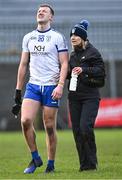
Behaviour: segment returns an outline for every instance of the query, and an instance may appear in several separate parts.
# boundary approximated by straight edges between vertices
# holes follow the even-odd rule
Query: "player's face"
[[[80,37],[73,34],[70,39],[71,39],[71,42],[72,46],[78,46],[82,44],[82,39]]]
[[[43,24],[44,23],[48,23],[46,22],[52,21],[52,15],[50,9],[51,8],[45,7],[40,7],[37,12],[37,23]]]

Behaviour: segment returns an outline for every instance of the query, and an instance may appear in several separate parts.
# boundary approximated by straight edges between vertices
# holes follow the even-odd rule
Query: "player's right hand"
[[[12,113],[16,116],[18,116],[19,113],[21,108],[21,105],[17,104],[14,104],[12,108]]]
[[[15,102],[16,103],[12,106],[12,110],[11,110],[14,115],[17,116],[19,114],[21,107],[22,100],[21,95],[21,90],[16,89],[14,98]]]

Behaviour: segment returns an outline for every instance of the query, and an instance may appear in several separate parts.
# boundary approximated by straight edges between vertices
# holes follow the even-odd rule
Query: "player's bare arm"
[[[22,90],[25,79],[26,72],[29,60],[29,53],[27,52],[22,52],[21,59],[18,70],[17,81],[16,89]]]
[[[59,54],[59,59],[61,66],[60,75],[59,82],[57,86],[54,90],[52,94],[54,100],[55,99],[60,99],[63,93],[63,89],[64,85],[68,70],[68,52],[62,52],[60,53]]]

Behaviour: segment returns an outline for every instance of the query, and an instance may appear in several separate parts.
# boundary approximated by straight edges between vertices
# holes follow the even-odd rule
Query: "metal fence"
[[[22,23],[15,24],[7,23],[9,24],[2,23],[4,24],[0,24],[0,92],[1,90],[0,97],[0,129],[3,130],[20,129],[20,121],[15,121],[13,117],[10,113],[11,107],[13,103],[13,98],[14,90],[16,82],[16,77],[17,69],[20,57],[22,40],[23,36],[34,29],[36,29],[36,24],[20,24]],[[106,80],[106,86],[101,89],[101,97],[122,97],[122,83],[121,79],[122,73],[121,71],[122,67],[122,53],[121,49],[122,45],[122,22],[91,22],[88,32],[88,36],[90,41],[99,49],[102,54],[103,58],[105,61],[107,77]],[[67,87],[65,87],[64,95],[61,102],[61,107],[58,114],[58,128],[67,128],[68,126],[67,119],[68,121],[67,102]],[[65,35],[68,42],[69,48],[71,50],[70,42],[70,38],[69,36],[71,27],[75,24],[68,22],[70,23],[56,24],[52,26],[56,29],[61,32]]]
[[[122,22],[91,22],[88,31],[88,36],[90,41],[99,49],[103,56],[104,60],[122,60],[122,53],[121,49],[122,45]],[[21,49],[21,45],[23,36],[34,29],[36,29],[36,24],[1,24],[0,27],[0,63],[3,62],[9,63],[18,62],[19,58],[18,59],[18,55],[20,55]],[[69,36],[71,27],[73,26],[73,23],[66,23],[62,24],[56,24],[52,26],[57,30],[61,32],[65,35],[68,42],[69,47],[71,50]]]

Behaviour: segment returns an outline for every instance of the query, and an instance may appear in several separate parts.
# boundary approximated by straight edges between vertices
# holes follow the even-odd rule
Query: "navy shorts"
[[[26,88],[25,95],[24,93],[24,98],[32,99],[40,102],[41,104],[41,105],[45,106],[54,107],[58,108],[59,106],[60,100],[56,100],[52,99],[52,95],[51,95],[56,86],[57,85],[52,85],[44,86],[36,85],[31,83],[27,83]]]

